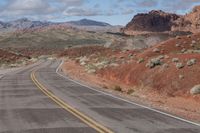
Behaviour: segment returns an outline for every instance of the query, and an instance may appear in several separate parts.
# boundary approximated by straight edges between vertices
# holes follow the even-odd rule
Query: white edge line
[[[163,112],[153,108],[146,106],[130,101],[127,100],[113,95],[102,91],[100,90],[95,89],[91,87],[78,82],[74,80],[69,78],[69,77],[63,75],[58,72],[61,66],[63,65],[64,61],[63,59],[61,63],[58,67],[57,66],[56,72],[58,75],[66,79],[78,84],[82,86],[87,87],[87,88],[97,92],[101,93],[105,95],[110,96],[116,99],[124,101],[130,104],[132,104],[146,109],[162,114],[168,116],[172,118],[174,118],[181,121],[194,125],[199,126],[200,128],[200,124],[198,123],[187,120],[180,117],[175,116],[171,114]]]

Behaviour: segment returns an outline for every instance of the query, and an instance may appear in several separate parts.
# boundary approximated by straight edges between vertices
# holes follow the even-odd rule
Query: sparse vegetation
[[[137,62],[138,63],[143,63],[145,60],[143,58],[139,58]]]
[[[187,61],[187,66],[191,66],[195,64],[196,64],[196,59],[189,59],[191,60]]]
[[[118,85],[115,85],[114,88],[115,92],[116,91],[122,92],[122,88]]]
[[[146,65],[146,67],[153,68],[156,66],[161,65],[162,65],[162,60],[161,62],[160,55],[159,57],[150,59]]]
[[[179,58],[174,58],[173,57],[172,62],[177,63],[179,62]]]
[[[182,63],[176,63],[176,68],[179,69],[183,68],[184,66],[184,64]]]
[[[128,95],[132,95],[135,91],[132,89],[128,89],[127,93]]]

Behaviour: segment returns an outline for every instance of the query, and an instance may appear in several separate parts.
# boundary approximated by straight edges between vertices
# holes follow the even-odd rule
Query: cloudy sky
[[[183,14],[190,11],[194,5],[200,5],[200,0],[0,0],[0,20],[4,21],[8,21],[21,18],[28,18],[34,20],[53,21],[57,22],[61,21],[78,20],[84,18],[92,19],[100,21],[104,21],[116,25],[123,25],[130,21],[135,14],[142,12],[147,12],[153,9],[159,9],[170,12],[176,13]]]

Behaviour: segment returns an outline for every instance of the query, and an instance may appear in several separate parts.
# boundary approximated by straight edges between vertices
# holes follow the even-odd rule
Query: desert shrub
[[[127,92],[128,95],[130,95],[135,92],[134,91],[133,89],[129,89]]]
[[[105,85],[101,86],[105,89],[108,89],[108,86]]]
[[[117,86],[114,86],[114,90],[116,91],[120,91],[121,93],[122,89],[119,85],[115,85]]]
[[[138,59],[137,63],[141,63],[145,61],[143,58],[139,58],[141,59]]]

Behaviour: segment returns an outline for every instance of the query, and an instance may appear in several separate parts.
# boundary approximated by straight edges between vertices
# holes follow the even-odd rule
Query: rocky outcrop
[[[160,10],[154,10],[148,13],[139,14],[135,16],[134,17],[131,22],[128,23],[122,30],[122,32],[129,35],[142,34],[152,32],[163,32],[167,31],[180,32],[189,32],[196,33],[200,32],[200,6],[197,6],[193,8],[193,10],[189,14],[183,15],[179,15],[168,13],[166,13]]]
[[[126,34],[134,34],[140,32],[158,32],[171,31],[171,27],[173,26],[174,21],[178,19],[181,16],[174,14],[166,13],[160,10],[154,10],[148,13],[140,14],[139,14],[135,16],[134,17],[131,22],[128,23],[125,28],[122,29],[122,31]]]
[[[180,17],[180,18],[176,20],[174,25],[172,27],[172,31],[189,31],[195,33],[200,32],[200,6],[195,6],[197,7],[194,7],[191,13],[185,15]]]

